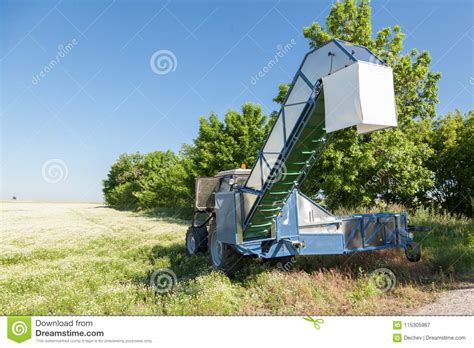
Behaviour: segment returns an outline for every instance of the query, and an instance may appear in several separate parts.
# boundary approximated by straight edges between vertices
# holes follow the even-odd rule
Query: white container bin
[[[327,133],[356,125],[358,133],[367,133],[386,128],[397,126],[397,120],[396,107],[393,83],[393,72],[390,67],[359,61],[323,78],[323,82],[325,109],[325,127]]]

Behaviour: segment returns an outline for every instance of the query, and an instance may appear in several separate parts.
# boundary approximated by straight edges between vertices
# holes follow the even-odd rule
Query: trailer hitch
[[[291,243],[294,247],[299,249],[300,248],[304,248],[305,244],[304,241],[292,241]]]
[[[413,241],[413,232],[429,232],[432,228],[428,226],[424,226],[408,225],[407,227],[408,237],[409,239],[404,241],[404,246],[405,254],[407,258],[410,262],[416,262],[420,261],[421,257],[421,245]]]
[[[407,227],[407,231],[410,232],[420,231],[421,232],[427,232],[431,231],[431,227],[429,226],[422,226],[408,225]]]
[[[283,238],[279,241],[286,244],[296,250],[299,250],[300,248],[304,248],[306,242],[297,240],[292,240],[288,238]]]

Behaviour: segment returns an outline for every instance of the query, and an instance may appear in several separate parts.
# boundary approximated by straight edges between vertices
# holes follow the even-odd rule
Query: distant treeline
[[[354,130],[347,130],[337,137],[314,167],[303,189],[309,196],[325,199],[323,203],[332,208],[372,207],[382,202],[400,204],[410,208],[422,206],[450,213],[456,213],[472,216],[472,201],[474,185],[474,110],[463,116],[458,110],[434,121],[426,128],[421,150],[412,147],[412,143],[404,144],[399,137],[401,132],[395,129],[385,130],[371,135],[357,136]],[[195,179],[199,176],[211,176],[222,170],[237,168],[243,163],[251,166],[269,128],[268,118],[263,115],[259,106],[246,103],[241,114],[231,110],[227,115],[224,122],[219,121],[215,113],[208,119],[201,118],[198,136],[192,145],[184,145],[180,153],[157,151],[146,154],[134,153],[121,155],[111,168],[107,179],[103,181],[105,201],[109,205],[120,210],[137,210],[163,208],[189,208],[193,205]],[[427,155],[421,158],[416,154],[422,150]],[[352,144],[352,138],[356,138],[356,145]]]
[[[395,93],[398,113],[398,127],[359,136],[353,127],[335,132],[302,187],[306,194],[320,200],[330,209],[365,207],[387,204],[397,204],[410,208],[425,207],[454,214],[473,215],[474,179],[474,109],[462,115],[460,111],[437,116],[435,111],[438,100],[438,82],[442,75],[429,69],[431,58],[427,51],[420,53],[414,49],[406,54],[402,54],[404,35],[398,25],[381,29],[372,37],[371,8],[368,0],[347,0],[336,2],[331,9],[324,28],[318,23],[313,23],[303,30],[311,48],[316,47],[334,37],[368,47],[393,68]],[[192,144],[183,146],[179,153],[157,151],[147,154],[123,154],[111,168],[103,188],[106,204],[119,209],[139,210],[144,209],[191,207],[193,203],[195,179],[199,176],[211,176],[222,170],[237,168],[243,163],[250,167],[269,130],[275,115],[265,116],[259,106],[246,102],[241,112],[229,111],[222,122],[214,113],[208,118],[201,117],[198,135]],[[275,102],[282,103],[289,87],[281,83]]]

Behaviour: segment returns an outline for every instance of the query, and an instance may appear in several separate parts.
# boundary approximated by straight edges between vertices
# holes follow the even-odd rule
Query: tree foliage
[[[474,110],[470,110],[464,117],[458,109],[455,113],[449,113],[444,118],[434,121],[434,131],[432,135],[432,142],[435,155],[430,160],[428,163],[429,168],[435,173],[434,178],[434,184],[431,193],[436,203],[440,204],[446,212],[452,213],[454,212],[473,217],[474,193]]]
[[[163,151],[156,151],[146,155],[142,164],[141,176],[139,182],[140,190],[134,194],[138,200],[138,208],[143,209],[152,209],[158,207],[187,207],[192,200],[192,195],[186,183],[188,174],[179,155],[175,155],[172,151],[161,152]]]
[[[373,37],[371,21],[371,8],[368,0],[343,0],[333,4],[324,26],[319,23],[313,23],[302,31],[313,49],[334,37],[367,47],[393,68],[395,94],[398,116],[398,127],[359,136],[354,127],[335,132],[328,138],[327,145],[301,189],[310,196],[323,198],[325,204],[331,208],[369,207],[381,202],[402,204],[411,208],[420,205],[440,207],[448,212],[472,215],[474,171],[474,110],[464,116],[458,111],[440,118],[435,118],[435,108],[438,101],[438,83],[441,74],[430,70],[431,59],[428,52],[413,50],[403,54],[404,35],[399,26],[382,28]],[[274,112],[268,117],[262,114],[261,106],[246,102],[240,111],[228,111],[222,121],[215,113],[199,119],[199,131],[192,145],[184,145],[179,153],[157,151],[147,154],[124,154],[112,165],[103,189],[106,203],[119,209],[147,209],[159,207],[189,207],[193,203],[195,179],[199,176],[212,176],[223,170],[238,168],[241,164],[252,165],[278,113]],[[282,104],[289,89],[289,84],[280,84],[274,101]]]
[[[341,207],[349,208],[374,205],[380,198],[389,203],[399,203],[409,206],[415,206],[418,202],[418,198],[431,184],[432,172],[423,165],[432,153],[428,141],[430,134],[430,125],[435,113],[435,108],[437,101],[437,82],[441,76],[429,70],[430,57],[428,52],[418,53],[415,49],[407,54],[402,54],[404,36],[399,26],[383,28],[372,39],[371,10],[369,1],[363,0],[358,4],[353,0],[334,3],[326,20],[326,29],[320,23],[314,23],[304,29],[304,36],[309,39],[309,47],[316,47],[333,38],[337,38],[366,46],[393,68],[399,127],[366,135],[357,135],[355,128],[346,129],[335,132],[329,141],[327,147],[304,186],[304,190],[311,194],[323,192],[328,206],[332,208]]]
[[[189,190],[189,174],[185,167],[185,161],[171,151],[155,151],[145,155],[137,153],[131,154],[122,154],[112,166],[107,178],[103,183],[103,191],[106,204],[122,210],[150,209],[160,207],[184,207],[189,206],[192,199],[192,194]]]
[[[230,111],[225,115],[224,122],[220,121],[217,115],[213,113],[208,119],[201,117],[199,121],[200,125],[197,137],[194,142],[194,150],[192,156],[195,168],[195,174],[199,176],[210,176],[214,175],[219,171],[238,168],[243,164],[249,167],[252,165],[256,157],[257,153],[267,134],[269,129],[268,117],[262,114],[262,110],[260,106],[250,103],[245,103],[242,108],[242,112]]]
[[[103,191],[106,204],[122,210],[126,210],[135,209],[138,204],[138,200],[133,193],[137,192],[140,188],[138,182],[141,175],[140,167],[144,159],[144,155],[137,153],[131,154],[122,154],[118,159],[111,167],[107,179],[103,181]]]
[[[213,112],[208,119],[201,117],[199,131],[193,145],[183,145],[181,152],[177,155],[170,151],[156,151],[143,155],[138,153],[121,155],[111,168],[107,179],[103,181],[105,203],[118,209],[153,209],[163,207],[190,207],[193,203],[195,179],[199,176],[211,176],[222,170],[238,168],[241,164],[252,165],[257,153],[267,134],[270,126],[267,116],[263,115],[261,107],[247,102],[242,108],[242,112],[232,111],[227,112],[222,122]]]

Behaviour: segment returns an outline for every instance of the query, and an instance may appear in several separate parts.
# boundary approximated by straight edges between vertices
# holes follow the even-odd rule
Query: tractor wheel
[[[189,255],[195,255],[199,253],[205,253],[207,250],[208,239],[208,235],[206,227],[191,227],[187,229],[186,240],[186,250]]]
[[[218,241],[217,236],[216,226],[214,222],[211,222],[209,229],[209,250],[211,261],[213,266],[223,271],[227,276],[231,277],[241,268],[243,256],[239,253],[229,244]]]
[[[405,248],[405,254],[407,258],[410,262],[416,262],[420,261],[421,257],[421,249],[418,243],[412,242],[408,242]]]

